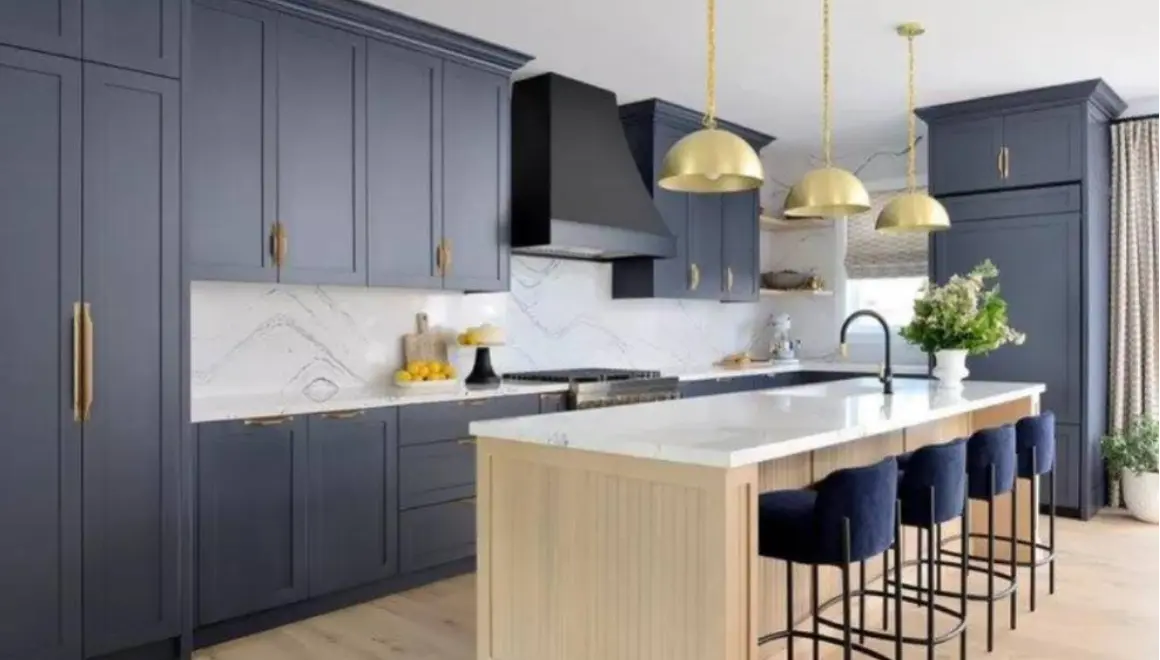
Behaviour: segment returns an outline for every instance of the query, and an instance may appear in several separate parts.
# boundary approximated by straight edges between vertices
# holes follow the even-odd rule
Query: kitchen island
[[[939,391],[930,381],[895,381],[893,396],[884,396],[877,380],[866,378],[816,385],[473,423],[469,429],[477,439],[478,659],[483,660],[564,660],[662,658],[669,660],[756,660],[774,649],[757,650],[757,637],[784,627],[785,563],[761,559],[757,553],[757,497],[763,491],[806,486],[838,469],[866,464],[926,445],[943,442],[1038,412],[1042,384],[970,382],[958,393]],[[1010,530],[1010,497],[997,503],[996,525]],[[1021,502],[1020,537],[1030,534],[1030,507]],[[821,598],[836,593],[836,578],[823,571]],[[807,569],[797,568],[792,578],[799,593],[807,593]],[[985,519],[972,507],[973,531],[985,530]],[[805,618],[808,598],[798,598],[796,618]],[[867,569],[868,581],[882,571],[880,560]],[[1028,483],[1020,491],[1030,498]]]

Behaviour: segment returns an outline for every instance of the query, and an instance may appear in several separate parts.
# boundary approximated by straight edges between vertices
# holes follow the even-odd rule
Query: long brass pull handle
[[[442,239],[435,249],[436,271],[441,277],[445,274],[444,265],[444,250]]]
[[[366,412],[363,410],[352,410],[348,411],[342,411],[322,413],[322,417],[326,419],[339,420],[349,419],[361,416]]]
[[[700,271],[698,266],[695,262],[690,265],[690,291],[696,291],[700,282]]]
[[[726,267],[726,287],[727,291],[731,292],[733,288],[734,284],[734,277],[733,272],[731,267]]]
[[[1004,178],[1004,161],[1005,147],[1001,147],[997,154],[997,158],[996,165],[998,174],[1001,179]]]
[[[279,231],[279,223],[274,223],[270,230],[269,243],[269,248],[273,263],[275,267],[280,266],[280,254]]]
[[[84,371],[83,366],[84,356],[82,318],[82,306],[79,301],[73,303],[72,334],[73,366],[72,401],[74,422],[82,422],[83,386]]]
[[[272,417],[253,418],[244,420],[243,424],[246,426],[259,426],[263,427],[270,426],[276,426],[293,419],[293,416],[270,416]]]
[[[285,265],[288,251],[288,233],[285,227],[282,223],[278,223],[278,250],[279,254],[278,259],[278,265],[281,266]]]
[[[1009,179],[1010,167],[1010,152],[1009,147],[1004,146],[1003,149],[1004,158],[1003,179]]]
[[[94,325],[91,313],[91,305],[87,302],[82,305],[83,321],[83,344],[84,360],[83,369],[84,373],[83,382],[83,410],[81,416],[82,421],[90,420],[94,397],[94,368],[93,363]]]
[[[453,258],[452,245],[450,241],[444,238],[444,275],[451,270]]]

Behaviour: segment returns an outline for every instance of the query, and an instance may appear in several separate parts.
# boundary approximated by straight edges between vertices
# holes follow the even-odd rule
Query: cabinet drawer
[[[400,446],[459,439],[469,437],[468,424],[473,421],[539,414],[539,398],[534,395],[521,396],[500,396],[492,398],[429,404],[408,405],[400,407]]]
[[[408,573],[476,555],[475,499],[464,499],[437,505],[409,510],[400,514],[400,554],[402,570]]]
[[[400,508],[404,509],[446,502],[474,496],[475,490],[475,445],[459,441],[447,441],[404,447],[399,450],[400,498]]]

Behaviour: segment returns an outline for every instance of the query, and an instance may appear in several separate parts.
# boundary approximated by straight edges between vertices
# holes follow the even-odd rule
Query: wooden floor
[[[1086,523],[1060,519],[1057,595],[1047,597],[1046,571],[1041,581],[1038,611],[1033,615],[1026,611],[1026,576],[1022,577],[1018,630],[1007,630],[1007,604],[997,606],[996,651],[985,655],[983,603],[972,603],[970,614],[970,656],[998,660],[1156,659],[1160,654],[1157,632],[1160,627],[1160,562],[1160,532],[1157,527],[1138,523],[1118,514],[1104,514]],[[194,657],[198,660],[474,660],[474,576],[463,576],[199,651]],[[907,633],[919,634],[924,623],[919,612],[906,614]],[[938,658],[958,658],[958,644],[949,644],[939,648]],[[906,657],[925,657],[921,649],[909,646]]]

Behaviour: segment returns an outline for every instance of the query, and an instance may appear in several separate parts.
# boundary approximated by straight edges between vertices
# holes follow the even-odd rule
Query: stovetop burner
[[[621,369],[581,368],[577,369],[550,370],[509,373],[504,375],[504,380],[537,382],[576,383],[589,383],[656,378],[660,377],[660,371]]]

